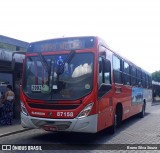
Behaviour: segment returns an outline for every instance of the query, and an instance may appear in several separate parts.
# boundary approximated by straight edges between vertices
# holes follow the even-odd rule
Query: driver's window
[[[110,61],[101,57],[99,57],[99,86],[98,97],[100,98],[106,93],[110,90],[111,90],[111,65]]]
[[[98,79],[99,83],[98,81],[99,89],[100,87],[103,82],[103,74],[102,70],[103,68],[102,63],[102,59],[103,58],[99,57],[99,72]]]
[[[107,84],[111,84],[111,65],[110,61],[101,57],[99,57],[99,87],[102,83]]]
[[[111,84],[111,64],[109,60],[104,59],[103,66],[103,71],[104,75],[103,73],[104,77],[104,83],[107,84]]]

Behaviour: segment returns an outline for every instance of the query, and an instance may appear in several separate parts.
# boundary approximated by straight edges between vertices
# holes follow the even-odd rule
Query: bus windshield
[[[75,100],[84,96],[88,94],[92,91],[93,83],[93,53],[76,53],[72,54],[63,54],[34,56],[28,57],[27,56],[26,61],[24,75],[23,89],[25,93],[28,97],[34,99],[51,100]]]

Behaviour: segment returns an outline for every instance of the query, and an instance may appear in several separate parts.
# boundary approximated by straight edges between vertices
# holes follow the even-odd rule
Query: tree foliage
[[[159,82],[160,82],[160,70],[158,71],[156,71],[152,73],[152,80]]]

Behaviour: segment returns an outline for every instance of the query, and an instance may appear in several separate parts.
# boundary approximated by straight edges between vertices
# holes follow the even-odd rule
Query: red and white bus
[[[95,133],[109,127],[112,133],[114,133],[116,128],[120,125],[122,121],[138,113],[142,118],[145,114],[146,103],[152,100],[151,79],[151,75],[139,67],[117,54],[109,48],[103,40],[98,37],[92,36],[87,36],[85,37],[75,37],[61,38],[34,42],[30,44],[24,61],[23,78],[20,97],[21,101],[21,123],[24,128],[41,128],[50,131],[59,131],[82,132]]]

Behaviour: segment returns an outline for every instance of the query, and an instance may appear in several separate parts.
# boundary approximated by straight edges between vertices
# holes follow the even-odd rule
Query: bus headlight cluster
[[[21,111],[24,115],[28,116],[28,113],[25,106],[23,102],[21,100]]]
[[[88,104],[82,111],[81,111],[77,117],[78,119],[83,118],[89,115],[90,112],[93,106],[93,103]]]

